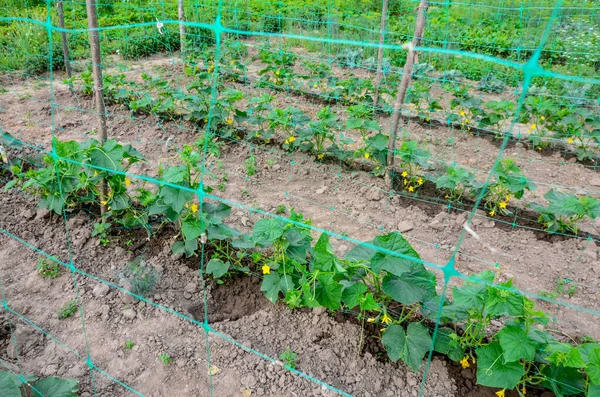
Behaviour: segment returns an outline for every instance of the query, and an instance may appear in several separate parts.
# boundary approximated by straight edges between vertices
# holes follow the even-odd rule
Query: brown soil
[[[298,354],[298,369],[354,396],[417,396],[422,377],[401,365],[379,360],[374,345],[357,357],[361,328],[355,323],[333,318],[323,311],[290,311],[266,301],[257,287],[258,278],[235,277],[222,286],[211,283],[205,288],[197,270],[200,259],[176,260],[170,252],[172,234],[166,233],[144,243],[142,234],[124,231],[117,241],[135,240],[133,253],[114,244],[105,249],[90,235],[94,219],[83,211],[68,220],[68,239],[62,218],[37,215],[32,199],[13,191],[0,193],[0,227],[41,250],[87,273],[74,275],[65,269],[57,280],[44,281],[35,273],[36,251],[0,232],[0,279],[10,312],[6,312],[19,346],[19,364],[26,373],[77,377],[82,383],[83,395],[124,396],[131,393],[97,371],[89,371],[85,360],[88,354],[97,368],[147,396],[209,396],[207,342],[210,352],[210,363],[221,370],[211,378],[215,396],[242,395],[248,387],[254,396],[331,395],[318,385],[248,351],[252,349],[275,359],[288,347]],[[600,309],[600,266],[596,241],[579,238],[551,237],[542,232],[503,224],[476,210],[471,226],[481,239],[477,240],[461,228],[468,214],[404,194],[389,196],[383,180],[335,163],[317,163],[311,156],[281,151],[277,146],[240,143],[225,146],[221,159],[209,159],[208,169],[215,174],[214,187],[225,172],[229,178],[224,192],[215,191],[219,196],[272,214],[281,203],[305,214],[316,226],[350,238],[333,240],[335,252],[342,254],[351,248],[352,242],[370,240],[376,235],[396,230],[401,231],[426,261],[437,267],[445,266],[458,246],[457,269],[467,276],[486,269],[498,271],[503,278],[514,277],[516,286],[528,294],[555,290],[557,280],[567,278],[577,284],[576,294],[559,296],[559,303],[539,301],[539,306],[554,315],[557,335],[600,337],[596,315]],[[61,83],[54,83],[52,95],[48,86],[19,82],[5,86],[10,92],[1,96],[0,122],[3,129],[29,143],[47,149],[53,132],[59,139],[88,139],[90,129],[96,125],[90,98],[71,94]],[[119,106],[110,106],[109,129],[112,138],[135,145],[149,160],[134,171],[155,176],[157,163],[174,161],[178,149],[198,138],[192,125],[158,121],[148,115],[134,118]],[[420,140],[437,160],[465,165],[485,176],[498,153],[497,143],[448,128],[431,128],[410,122],[403,127],[403,135]],[[536,202],[553,183],[569,188],[574,192],[599,190],[591,185],[596,170],[564,159],[560,153],[547,157],[518,145],[507,152],[541,188],[525,197]],[[117,284],[115,271],[140,254],[164,274],[150,300],[163,308],[140,302],[131,302],[113,287],[107,289],[92,276]],[[462,371],[442,358],[434,357],[425,383],[424,396],[493,396],[493,391],[476,387],[472,371]],[[260,215],[235,207],[228,222],[247,233]],[[57,308],[80,295],[86,334],[80,316],[58,321]],[[275,92],[277,106],[295,105],[311,115],[322,105]],[[250,151],[258,158],[258,176],[247,177],[243,164]],[[159,58],[134,64],[134,74],[172,61]],[[7,334],[3,332],[1,358],[16,369],[17,361],[9,355]],[[14,313],[22,314],[58,340],[42,335]],[[156,357],[166,351],[175,361],[165,368]],[[205,298],[211,332],[207,337],[203,327]],[[600,235],[600,223],[586,225],[589,232]],[[131,351],[122,348],[127,339],[137,344]],[[237,85],[254,96],[262,91]],[[50,103],[55,103],[53,131]],[[167,312],[166,308],[182,313],[184,317]],[[341,108],[333,107],[342,116]]]

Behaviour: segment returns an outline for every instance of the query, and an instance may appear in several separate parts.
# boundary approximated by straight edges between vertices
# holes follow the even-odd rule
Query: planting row
[[[539,151],[559,142],[564,142],[573,147],[579,161],[594,159],[599,154],[600,130],[600,116],[591,101],[584,98],[592,86],[579,87],[571,86],[565,95],[569,100],[553,95],[543,88],[534,86],[530,87],[522,110],[517,115],[515,102],[501,99],[486,100],[472,92],[473,83],[466,80],[457,70],[446,71],[436,78],[432,77],[434,71],[430,64],[417,64],[413,72],[413,81],[408,90],[405,100],[409,113],[424,121],[436,120],[444,124],[470,131],[475,128],[502,137],[508,130],[515,117],[529,128],[522,138]],[[244,43],[227,41],[220,47],[218,71],[224,76],[243,80],[248,78],[247,66],[259,59],[263,66],[258,72],[257,86],[317,95],[327,100],[340,101],[347,104],[362,104],[386,113],[392,112],[400,76],[397,72],[386,75],[378,89],[374,86],[372,74],[363,79],[355,77],[345,79],[338,77],[332,70],[331,63],[305,60],[298,66],[298,56],[288,51],[274,51],[269,44],[260,46],[255,57],[248,57],[248,48]],[[194,52],[186,58],[189,64],[202,64],[211,72],[215,66],[215,48],[208,46]],[[476,86],[477,90],[484,93],[501,94],[507,86],[493,75],[487,75]],[[354,59],[361,51],[345,51],[334,59],[340,66],[353,68],[358,64]],[[374,104],[376,95],[379,100]]]
[[[312,118],[296,107],[279,108],[272,106],[273,96],[266,94],[248,99],[242,91],[226,88],[219,79],[213,96],[211,70],[188,66],[185,70],[190,82],[184,89],[171,85],[159,76],[141,75],[141,83],[126,79],[124,74],[104,74],[104,100],[126,106],[132,113],[146,113],[169,121],[184,120],[200,126],[207,126],[208,131],[227,140],[246,140],[258,143],[271,143],[277,131],[284,136],[281,143],[282,150],[308,152],[315,156],[315,161],[340,160],[348,164],[357,159],[370,164],[374,175],[382,176],[386,169],[389,137],[381,132],[381,127],[369,108],[361,104],[348,106],[345,124],[329,107],[324,107]],[[430,153],[413,140],[406,140],[394,151],[398,162],[396,173],[399,188],[409,194],[415,194],[427,183],[433,183],[448,204],[459,204],[465,200],[472,202],[483,193],[483,204],[490,216],[514,215],[514,202],[522,198],[526,190],[534,190],[537,186],[524,175],[513,159],[504,159],[492,169],[493,177],[487,186],[479,182],[471,170],[455,165],[434,166]],[[530,208],[539,214],[538,222],[549,232],[572,233],[577,234],[579,222],[585,219],[594,219],[600,216],[600,202],[595,198],[550,190],[545,196],[549,205],[529,204]],[[82,89],[85,94],[91,95],[93,83],[89,71],[69,81]],[[362,138],[357,142],[347,135],[356,130]],[[210,153],[216,154],[214,140],[209,140]],[[246,107],[238,103],[247,98]]]
[[[309,220],[293,210],[289,219],[278,217],[261,219],[255,223],[250,237],[225,224],[232,208],[222,203],[199,202],[195,193],[201,188],[209,198],[212,189],[202,182],[202,156],[196,147],[186,146],[180,154],[178,164],[158,167],[158,181],[147,178],[131,179],[127,174],[133,165],[146,160],[135,148],[110,140],[103,145],[93,139],[83,143],[72,141],[64,142],[54,139],[53,144],[56,156],[45,155],[38,166],[25,165],[16,157],[8,159],[15,179],[5,185],[5,189],[18,186],[38,199],[39,205],[60,214],[86,208],[96,213],[100,204],[108,207],[105,216],[94,225],[94,235],[104,239],[112,224],[145,228],[150,238],[162,229],[175,229],[176,237],[172,249],[173,253],[189,256],[197,255],[201,243],[211,258],[203,270],[205,274],[216,279],[227,279],[234,272],[249,273],[256,270],[263,274],[261,289],[271,302],[283,301],[290,309],[324,307],[333,311],[350,310],[357,313],[360,321],[381,323],[381,340],[391,361],[402,360],[416,372],[430,350],[444,354],[464,367],[477,366],[477,380],[479,384],[504,390],[517,388],[519,395],[525,395],[528,388],[541,386],[551,389],[559,396],[582,394],[593,396],[600,392],[600,345],[590,340],[577,346],[556,340],[544,326],[549,320],[545,313],[534,308],[534,303],[512,287],[512,280],[497,282],[495,273],[486,271],[471,278],[462,286],[453,287],[449,296],[439,296],[435,274],[425,268],[419,255],[399,232],[379,236],[352,249],[342,259],[333,253],[328,234],[322,233],[315,242]],[[104,179],[108,184],[108,198],[100,196],[99,186]],[[494,333],[490,327],[493,320],[504,325]]]
[[[487,5],[455,4],[450,7],[429,6],[426,30],[427,45],[467,51],[520,61],[527,59],[538,44],[535,38],[539,36],[541,25],[524,22],[540,18],[539,13],[550,13],[555,4],[549,2],[543,6],[523,9],[505,8],[492,16],[486,11]],[[252,32],[288,33],[323,37],[352,40],[358,43],[378,42],[382,7],[377,1],[362,5],[357,9],[353,2],[339,2],[334,6],[311,1],[302,2],[288,1],[273,3],[252,0],[245,3],[242,12],[238,3],[223,4],[224,12],[219,13],[221,23],[230,28]],[[570,10],[557,20],[554,29],[556,35],[542,52],[541,62],[546,69],[594,77],[598,54],[589,50],[598,47],[597,23],[593,18],[595,4],[589,0],[585,2],[570,1],[564,5]],[[12,23],[0,26],[0,45],[7,55],[0,62],[0,66],[7,71],[26,67],[29,72],[42,72],[48,69],[49,42],[46,29],[34,29],[22,23]],[[164,24],[160,32],[154,26],[146,27],[129,26],[125,28],[107,30],[103,37],[102,54],[120,54],[129,58],[138,58],[162,51],[177,51],[180,39],[177,25]],[[98,4],[99,26],[103,28],[125,26],[137,22],[153,22],[158,18],[164,20],[178,20],[177,1],[167,1],[158,6],[150,6],[143,2],[129,2],[125,4]],[[416,17],[414,6],[391,2],[385,40],[388,44],[403,41],[412,36]],[[464,63],[463,58],[424,54],[428,60],[438,66],[459,69],[470,78],[479,79],[492,69],[502,72],[504,68],[476,58]],[[59,26],[57,13],[40,2],[35,4],[11,1],[3,7],[4,14],[14,17],[25,17],[44,22],[50,17],[54,26]],[[214,23],[219,8],[212,4],[186,4],[185,13],[187,22]],[[64,12],[66,27],[76,29],[87,29],[86,8],[80,3],[66,3]],[[73,58],[80,59],[90,55],[87,34],[73,32],[68,35],[70,48]],[[192,47],[200,42],[214,41],[214,33],[210,30],[187,26],[186,47]],[[377,48],[366,46],[357,50],[355,46],[347,52],[354,64],[371,64]],[[339,53],[341,45],[304,41],[303,45],[309,48]],[[399,68],[405,63],[405,51],[392,51],[388,64]],[[507,73],[500,78],[515,86],[522,77],[519,73]],[[53,54],[60,54],[60,37],[53,37]],[[553,92],[564,95],[563,88],[560,83],[550,85]],[[452,43],[448,42],[448,37],[453,37]]]

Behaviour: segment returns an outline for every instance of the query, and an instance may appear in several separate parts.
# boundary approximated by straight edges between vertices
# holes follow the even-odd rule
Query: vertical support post
[[[417,16],[415,29],[413,38],[408,47],[407,59],[404,66],[403,75],[396,98],[390,124],[387,159],[388,172],[386,173],[386,177],[391,186],[392,181],[391,174],[394,163],[394,154],[398,128],[401,112],[402,105],[405,98],[408,87],[410,83],[414,64],[416,57],[416,52],[414,49],[422,38],[425,26],[425,16],[428,5],[428,0],[421,0],[417,9]]]
[[[86,9],[87,13],[92,63],[94,86],[94,92],[96,109],[98,113],[99,127],[99,134],[101,143],[104,144],[107,140],[106,112],[103,97],[103,82],[101,64],[100,42],[99,38],[97,12],[96,11],[96,0],[86,0]],[[102,180],[100,188],[101,203],[107,199],[107,185],[106,180]],[[101,213],[103,217],[106,211],[106,204],[101,204]]]
[[[64,31],[65,27],[64,16],[63,0],[58,0],[57,5],[58,14],[60,27],[62,29],[60,33],[61,36],[63,53],[65,69],[67,76],[70,79],[72,76],[71,66],[69,61],[70,59],[69,50],[66,31]]]
[[[389,0],[383,0],[380,33],[380,39],[378,53],[377,64],[377,68],[375,82],[375,88],[374,101],[373,106],[375,111],[378,104],[379,98],[379,90],[381,82],[382,76],[383,49],[383,45],[385,40],[385,32],[387,16],[389,4]]]
[[[184,23],[185,21],[184,4],[184,0],[178,0],[178,17],[180,24],[179,23],[180,37],[180,53],[183,53],[185,48],[185,41],[186,31]]]

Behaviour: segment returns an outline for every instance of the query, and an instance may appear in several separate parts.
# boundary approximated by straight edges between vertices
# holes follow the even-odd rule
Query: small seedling
[[[285,366],[294,369],[296,368],[296,361],[295,361],[298,355],[292,351],[288,348],[287,347],[286,351],[279,356],[280,360],[282,360]]]
[[[152,265],[145,265],[140,256],[133,261],[129,263],[121,270],[116,273],[120,281],[120,284],[128,289],[133,293],[140,296],[145,297],[149,296],[157,282],[160,280],[160,273]]]
[[[247,189],[243,189],[241,192],[242,198],[248,198],[250,195],[248,190]]]
[[[272,159],[267,159],[266,162],[268,168],[270,169],[277,163],[276,160]]]
[[[565,278],[561,278],[556,280],[556,285],[553,291],[547,291],[543,290],[539,291],[539,295],[554,300],[560,295],[565,294],[570,297],[574,296],[577,290],[577,286],[576,282]]]
[[[56,278],[60,276],[60,269],[57,263],[46,258],[41,257],[38,261],[36,268],[38,273],[42,278],[47,279],[52,279]]]
[[[254,155],[250,155],[244,162],[244,166],[246,170],[247,175],[250,176],[256,175],[256,169],[257,165],[256,158]]]
[[[78,307],[76,301],[74,300],[69,301],[69,302],[59,309],[58,314],[58,318],[60,319],[64,319],[68,318],[72,316],[76,313]]]
[[[276,209],[276,211],[275,211],[277,215],[281,215],[286,213],[286,209],[285,205],[279,205]]]
[[[167,353],[163,353],[158,356],[158,360],[165,366],[167,366],[172,363],[172,357]]]
[[[108,231],[111,225],[111,223],[107,222],[103,222],[101,223],[95,223],[94,226],[94,230],[92,233],[92,237],[96,237],[97,236],[102,246],[106,248],[110,243],[110,239],[108,237]]]
[[[581,344],[588,343],[597,343],[595,339],[589,336],[585,336],[581,338],[580,341]]]
[[[135,345],[135,343],[131,340],[127,340],[124,345],[124,348],[127,350],[132,350]]]

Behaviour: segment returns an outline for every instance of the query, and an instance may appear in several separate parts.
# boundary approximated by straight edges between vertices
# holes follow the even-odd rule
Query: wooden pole
[[[379,90],[381,82],[382,76],[383,49],[383,45],[385,40],[385,32],[386,24],[389,2],[389,0],[384,0],[382,8],[381,24],[380,33],[380,39],[378,52],[377,65],[377,69],[375,81],[375,88],[374,101],[373,106],[375,111],[378,104],[379,98]]]
[[[57,5],[60,28],[62,29],[60,33],[61,36],[63,53],[65,69],[67,76],[70,79],[72,76],[70,61],[69,49],[68,45],[67,36],[66,32],[64,31],[65,27],[64,17],[63,0],[58,0]]]
[[[178,3],[178,16],[180,24],[179,26],[180,34],[180,52],[183,53],[185,48],[185,37],[186,35],[184,21],[185,21],[184,4],[184,0],[179,0]]]
[[[100,42],[98,28],[98,24],[96,8],[96,0],[86,0],[86,6],[88,21],[89,32],[93,74],[95,103],[98,113],[100,142],[104,144],[107,140],[106,112],[103,97],[103,82],[101,64]],[[107,200],[107,187],[106,180],[102,180],[100,188],[100,195],[101,203]],[[103,217],[106,210],[106,205],[101,204],[101,213]]]
[[[414,35],[408,49],[407,59],[404,68],[402,78],[397,95],[390,124],[390,128],[388,145],[387,162],[388,169],[387,176],[391,185],[392,181],[391,174],[394,163],[394,154],[398,128],[403,102],[409,85],[411,80],[412,72],[416,56],[416,52],[414,49],[422,38],[425,26],[425,16],[428,5],[428,0],[421,0],[417,10],[417,17]]]

